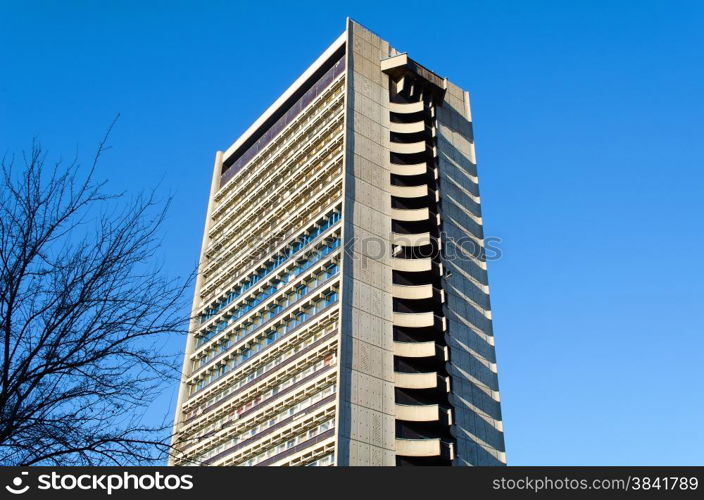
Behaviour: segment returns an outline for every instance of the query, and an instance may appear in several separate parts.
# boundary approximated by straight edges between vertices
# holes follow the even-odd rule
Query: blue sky
[[[486,235],[502,238],[503,257],[489,267],[508,460],[513,465],[704,464],[704,348],[702,302],[704,295],[703,233],[704,150],[701,125],[704,114],[704,5],[696,2],[510,1],[415,2],[209,2],[3,2],[0,6],[0,152],[26,149],[34,135],[56,156],[88,158],[116,112],[122,114],[99,172],[112,188],[135,193],[160,183],[160,193],[173,195],[175,203],[165,228],[165,263],[172,272],[188,273],[197,260],[215,150],[226,148],[343,30],[348,14],[425,65],[471,91]],[[153,415],[170,413],[176,389],[151,410]],[[172,348],[182,349],[180,337]]]

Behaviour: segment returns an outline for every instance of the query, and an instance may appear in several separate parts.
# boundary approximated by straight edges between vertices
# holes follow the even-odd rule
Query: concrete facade
[[[380,70],[379,61],[389,55],[388,43],[348,19],[347,26],[347,60],[346,135],[344,226],[345,255],[343,265],[340,392],[338,431],[338,464],[343,465],[394,465],[394,381],[392,330],[391,271],[390,254],[384,246],[391,232],[389,167],[384,154],[388,147],[389,124],[387,103],[388,81]]]

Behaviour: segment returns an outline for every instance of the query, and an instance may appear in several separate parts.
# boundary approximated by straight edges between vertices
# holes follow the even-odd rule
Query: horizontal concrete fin
[[[406,234],[392,233],[392,244],[396,245],[405,246],[424,246],[430,244],[431,240],[429,231],[424,233],[414,234]]]
[[[414,209],[392,209],[391,214],[391,218],[398,221],[423,221],[428,220],[430,216],[429,210],[426,206],[426,208]]]
[[[406,164],[402,165],[391,163],[390,168],[391,173],[395,175],[414,176],[424,174],[427,170],[427,163],[423,162],[416,164]]]
[[[394,298],[409,299],[429,299],[433,297],[433,288],[431,284],[412,286],[398,285],[392,285],[392,295]]]
[[[413,103],[389,103],[389,111],[396,113],[403,113],[407,114],[419,112],[424,109],[424,103],[421,101]]]
[[[395,416],[397,420],[424,422],[439,421],[439,405],[436,404],[424,405],[419,404],[415,405],[395,404]]]
[[[439,456],[441,452],[441,442],[439,438],[421,439],[403,439],[397,438],[395,442],[396,451],[396,455],[416,457],[428,457]]]
[[[407,198],[416,198],[428,195],[428,188],[427,184],[423,184],[418,186],[400,186],[390,185],[390,192],[391,196]]]
[[[394,341],[394,355],[405,357],[410,357],[414,358],[423,357],[430,357],[435,355],[436,351],[436,345],[434,341],[418,342],[406,342]]]
[[[397,271],[418,272],[423,272],[432,270],[432,259],[428,257],[428,258],[411,259],[393,258],[392,261],[392,269]]]
[[[426,149],[426,141],[419,141],[412,143],[408,143],[390,142],[390,151],[394,153],[407,154],[415,154],[424,152]]]
[[[429,389],[436,388],[438,380],[437,372],[419,373],[413,373],[395,372],[395,386],[400,388],[413,389]]]
[[[400,133],[417,133],[425,131],[425,121],[417,121],[419,122],[408,123],[390,122],[389,128],[391,132]]]

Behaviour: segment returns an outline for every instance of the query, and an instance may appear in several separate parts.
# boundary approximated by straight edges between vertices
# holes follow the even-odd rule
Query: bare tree
[[[49,164],[36,141],[19,168],[13,159],[3,159],[0,202],[0,463],[6,465],[123,465],[153,463],[162,459],[169,447],[169,424],[147,425],[142,420],[145,407],[179,374],[178,361],[164,349],[164,342],[175,332],[184,333],[188,325],[183,300],[190,279],[170,278],[153,262],[160,244],[158,234],[168,203],[159,203],[151,193],[131,201],[104,192],[105,184],[95,181],[97,161],[106,148],[102,140],[92,165],[82,177],[79,162]]]

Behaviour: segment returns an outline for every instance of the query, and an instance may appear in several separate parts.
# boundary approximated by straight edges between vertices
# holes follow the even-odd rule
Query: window
[[[327,306],[332,304],[337,301],[337,292],[328,292],[325,296],[325,305]]]
[[[338,271],[338,265],[336,264],[331,264],[326,267],[325,274],[326,278],[330,278],[334,276]]]
[[[207,321],[215,315],[221,310],[281,265],[289,258],[304,248],[306,244],[314,239],[337,222],[340,218],[340,214],[333,212],[327,221],[324,221],[320,227],[315,226],[302,235],[299,239],[292,243],[280,253],[275,256],[261,269],[257,271],[251,276],[227,294],[224,300],[219,300],[211,305],[199,318],[201,324]],[[334,244],[336,247],[339,242]]]

